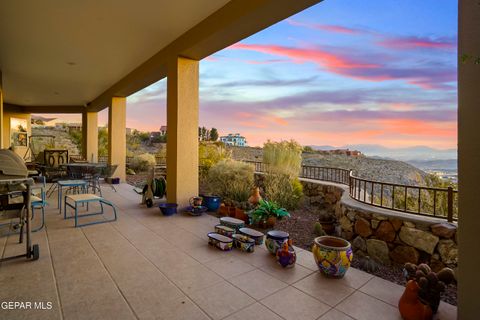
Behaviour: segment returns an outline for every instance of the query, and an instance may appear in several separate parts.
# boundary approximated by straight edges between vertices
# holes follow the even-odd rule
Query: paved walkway
[[[207,232],[212,231],[219,220],[208,215],[193,217],[181,215],[162,217],[158,208],[147,209],[139,204],[140,196],[134,193],[131,186],[121,184],[114,193],[104,186],[105,197],[115,203],[118,209],[119,218],[117,222],[74,229],[72,220],[64,221],[56,208],[56,199],[51,199],[47,214],[47,227],[33,235],[34,243],[40,244],[41,258],[34,262],[19,260],[3,263],[0,267],[0,319],[189,319],[259,319],[322,319],[348,320],[355,319],[401,319],[396,305],[404,287],[402,287],[352,268],[342,280],[327,279],[319,274],[310,252],[298,249],[297,265],[291,269],[282,269],[264,247],[256,247],[256,252],[249,254],[236,251],[222,252],[207,245]],[[43,302],[45,310],[5,310],[5,301],[29,302]],[[3,256],[24,252],[24,246],[16,244],[18,237],[11,237],[0,239]],[[442,302],[437,319],[456,319],[456,308]]]

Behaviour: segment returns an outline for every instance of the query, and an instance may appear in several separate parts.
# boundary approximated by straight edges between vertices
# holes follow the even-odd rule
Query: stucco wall
[[[11,118],[27,119],[27,133],[29,138],[31,134],[31,115],[29,114],[10,112],[4,109],[3,118],[3,124],[2,128],[3,132],[3,148],[9,148],[11,145],[11,129],[10,122]],[[28,145],[25,147],[15,146],[14,150],[17,154],[23,158],[27,151]]]

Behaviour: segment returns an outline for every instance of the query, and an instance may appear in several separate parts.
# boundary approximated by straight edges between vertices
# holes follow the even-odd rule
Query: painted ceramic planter
[[[330,236],[323,236],[315,238],[312,252],[320,272],[329,277],[336,278],[342,278],[350,266],[353,256],[351,245],[349,242],[341,238]]]
[[[276,230],[272,230],[267,232],[267,236],[265,242],[265,244],[268,250],[272,255],[276,255],[277,251],[277,250],[281,248],[283,243],[289,239],[289,235],[287,232]]]
[[[239,234],[234,234],[233,237],[233,246],[245,252],[254,252],[255,245],[255,241],[247,236]]]
[[[235,229],[233,229],[229,227],[222,225],[216,225],[215,228],[215,232],[222,235],[227,237],[232,238],[233,234],[235,234]]]
[[[209,241],[209,245],[215,246],[216,247],[221,250],[226,251],[232,250],[233,246],[232,247],[233,243],[232,239],[217,233],[211,232],[213,233],[208,233]]]
[[[277,261],[281,266],[285,268],[289,268],[294,266],[296,261],[296,253],[293,247],[293,246],[290,245],[288,241],[285,241],[282,245],[281,249],[277,250],[276,257]]]
[[[221,198],[218,196],[209,196],[203,195],[203,203],[201,203],[207,207],[209,211],[215,212],[219,209],[221,202]]]
[[[235,218],[229,217],[223,217],[221,218],[220,219],[220,224],[231,228],[235,230],[237,230],[244,227],[245,225],[244,221]]]
[[[239,233],[247,236],[253,239],[254,240],[256,245],[262,245],[264,241],[264,234],[254,229],[244,227],[239,229]]]

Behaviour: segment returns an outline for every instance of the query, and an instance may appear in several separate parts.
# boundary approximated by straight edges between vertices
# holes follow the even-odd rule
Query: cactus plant
[[[322,224],[321,226],[320,222],[316,222],[314,225],[314,232],[317,237],[326,235],[325,231],[323,229]]]
[[[433,272],[429,266],[424,263],[417,265],[410,263],[406,263],[404,267],[404,274],[407,281],[412,280],[416,281],[419,287],[418,296],[419,300],[425,304],[429,305],[435,314],[437,312],[440,301],[440,295],[445,290],[447,285],[455,281],[455,278],[453,270],[449,268],[444,268],[437,273]]]

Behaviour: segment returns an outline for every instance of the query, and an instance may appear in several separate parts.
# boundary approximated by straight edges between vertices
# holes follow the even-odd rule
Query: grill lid
[[[26,166],[22,158],[18,155],[12,151],[7,149],[0,149],[0,179],[5,179],[16,178],[27,177],[28,171]]]

